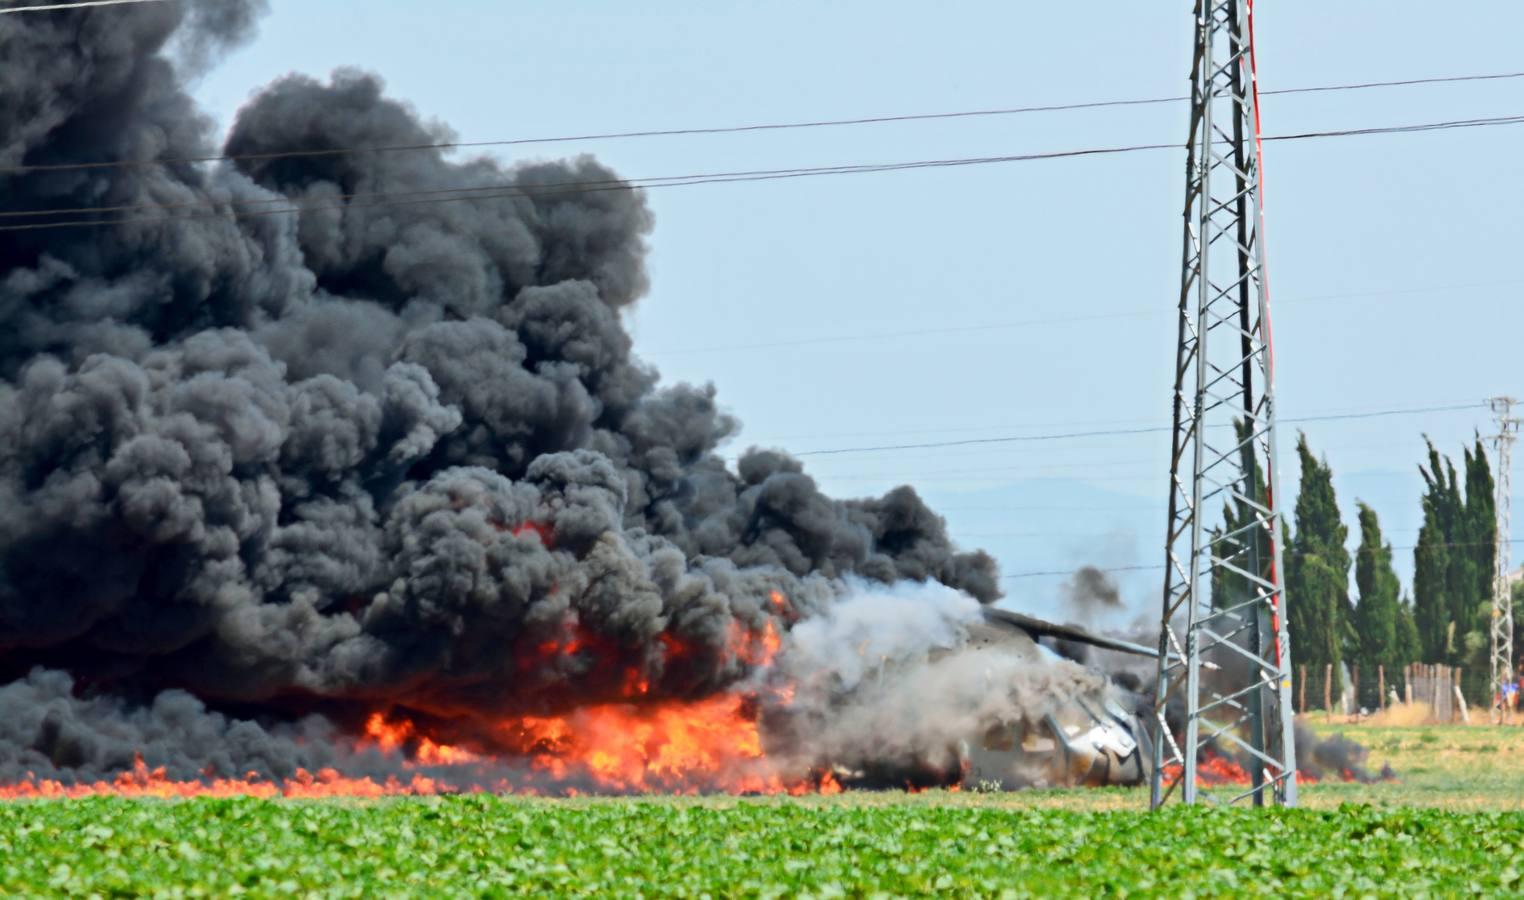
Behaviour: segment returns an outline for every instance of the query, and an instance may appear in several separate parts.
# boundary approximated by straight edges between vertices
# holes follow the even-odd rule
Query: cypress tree
[[[1417,661],[1421,658],[1422,650],[1413,602],[1405,596],[1400,603],[1396,622],[1395,665],[1401,667]]]
[[[1473,605],[1471,601],[1474,585],[1474,565],[1471,554],[1474,550],[1470,540],[1469,527],[1459,478],[1450,458],[1445,456],[1444,463],[1448,478],[1443,489],[1443,507],[1446,511],[1443,532],[1447,546],[1447,566],[1445,576],[1445,598],[1449,624],[1448,657],[1445,662],[1459,664],[1464,654],[1463,638],[1470,625]]]
[[[1496,532],[1492,477],[1484,448],[1478,438],[1473,447],[1463,449],[1464,482],[1449,457],[1442,457],[1429,441],[1427,466],[1419,466],[1425,482],[1424,523],[1415,552],[1415,591],[1417,623],[1425,662],[1465,666],[1468,694],[1483,693],[1487,663],[1491,584],[1495,553],[1494,540]]]
[[[1414,551],[1414,592],[1413,615],[1419,648],[1417,661],[1432,663],[1441,661],[1447,657],[1449,616],[1445,604],[1445,572],[1448,562],[1443,533],[1439,524],[1435,498],[1427,495],[1423,499],[1424,519]]]
[[[1288,623],[1298,664],[1306,664],[1309,671],[1322,673],[1329,664],[1338,673],[1344,645],[1351,643],[1348,592],[1350,556],[1345,544],[1349,531],[1340,518],[1329,465],[1313,456],[1302,433],[1296,446],[1301,466],[1301,482],[1295,510],[1296,526],[1287,564]]]
[[[1452,548],[1452,556],[1465,559],[1456,576],[1463,594],[1459,599],[1456,622],[1458,632],[1457,663],[1464,666],[1464,690],[1473,701],[1485,703],[1490,693],[1490,624],[1496,548],[1496,526],[1494,484],[1485,450],[1478,436],[1473,447],[1464,451],[1465,494],[1462,532],[1456,536],[1460,546]]]
[[[1383,540],[1377,513],[1366,504],[1358,503],[1361,538],[1355,561],[1355,577],[1359,599],[1353,615],[1356,651],[1350,659],[1372,673],[1379,664],[1395,674],[1405,662],[1400,644],[1400,619],[1403,613],[1399,598],[1400,587],[1397,575],[1392,565],[1392,547]]]
[[[1471,597],[1490,601],[1496,556],[1496,525],[1495,486],[1489,463],[1481,438],[1477,437],[1473,449],[1464,453],[1466,481],[1465,518],[1467,522],[1467,537],[1472,549],[1468,555],[1472,561],[1474,584]]]
[[[1437,450],[1426,440],[1428,451],[1428,467],[1418,467],[1427,487],[1422,499],[1423,521],[1414,551],[1414,615],[1421,648],[1420,661],[1427,663],[1449,663],[1454,651],[1452,637],[1454,618],[1451,591],[1452,576],[1458,569],[1451,561],[1452,546],[1451,535],[1457,531],[1455,521],[1458,516],[1453,466],[1441,458]]]

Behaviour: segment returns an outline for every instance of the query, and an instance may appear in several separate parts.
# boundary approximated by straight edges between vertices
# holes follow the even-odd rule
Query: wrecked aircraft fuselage
[[[1041,716],[992,723],[983,734],[964,736],[957,743],[962,769],[961,785],[966,789],[1007,790],[1029,787],[1138,785],[1147,779],[1151,758],[1145,730],[1136,713],[1136,698],[1111,682],[1096,692],[1076,695]],[[1036,660],[1053,654],[1037,642],[1045,637],[1146,657],[1157,656],[1145,647],[998,609],[987,609],[982,623],[970,629],[968,646],[989,648]]]

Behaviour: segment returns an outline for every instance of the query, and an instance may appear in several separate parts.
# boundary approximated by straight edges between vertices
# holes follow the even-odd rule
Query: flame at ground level
[[[755,715],[745,697],[723,695],[698,701],[660,704],[647,707],[613,704],[581,708],[563,717],[522,717],[493,724],[492,737],[530,760],[533,770],[557,783],[585,784],[594,791],[688,793],[703,791],[778,793],[800,786],[787,784],[766,765]]]
[[[1251,773],[1229,756],[1215,752],[1207,752],[1197,761],[1196,782],[1198,787],[1237,785],[1247,786],[1251,784]],[[1345,768],[1338,771],[1339,778],[1346,782],[1365,782],[1392,780],[1396,776],[1387,769],[1377,776]],[[1166,785],[1176,782],[1182,778],[1182,768],[1178,763],[1164,766],[1164,781]],[[1299,784],[1316,784],[1322,779],[1300,768],[1295,774]]]
[[[120,773],[110,780],[72,783],[33,778],[9,785],[0,785],[0,800],[70,798],[110,795],[133,797],[171,798],[248,796],[306,798],[429,795],[456,791],[423,774],[414,774],[406,780],[390,777],[383,780],[347,777],[332,769],[323,769],[315,774],[299,769],[293,777],[276,782],[262,779],[254,772],[240,778],[220,778],[209,775],[199,780],[179,780],[168,778],[163,767],[150,769],[139,757],[131,770]]]
[[[351,777],[332,769],[298,771],[290,778],[270,780],[251,772],[234,778],[207,771],[199,779],[177,780],[139,758],[132,769],[107,780],[73,783],[32,777],[0,788],[0,799],[59,798],[111,795],[166,798],[199,796],[370,797],[469,792],[572,796],[584,794],[699,793],[770,794],[836,793],[842,789],[830,772],[783,775],[764,755],[752,696],[726,694],[693,701],[586,706],[564,716],[503,718],[484,725],[479,746],[457,746],[432,738],[412,719],[372,713],[356,741],[356,750],[370,749],[397,759],[401,774],[383,778]]]
[[[137,759],[133,768],[108,779],[74,783],[34,777],[0,787],[0,799],[110,794],[169,797],[250,795],[307,797],[404,795],[478,791],[546,795],[668,793],[833,793],[842,789],[829,771],[781,771],[779,763],[765,757],[759,726],[757,695],[729,692],[692,700],[650,700],[651,684],[643,671],[630,667],[620,678],[622,702],[592,703],[562,715],[438,721],[393,710],[371,712],[349,749],[368,753],[368,772],[392,770],[394,774],[371,777],[329,769],[301,770],[274,780],[250,773],[203,772],[195,779],[173,779],[153,760]],[[781,647],[781,635],[770,617],[756,630],[733,625],[727,637],[726,653],[756,673],[770,668]],[[602,652],[572,621],[560,636],[536,648],[544,656]],[[678,638],[664,634],[661,642],[668,659],[680,659],[693,651]],[[792,684],[765,688],[770,701],[786,706],[793,698]],[[792,612],[785,596],[774,591],[769,602],[781,616]],[[552,540],[548,530],[530,523],[514,531],[532,531],[543,543]]]

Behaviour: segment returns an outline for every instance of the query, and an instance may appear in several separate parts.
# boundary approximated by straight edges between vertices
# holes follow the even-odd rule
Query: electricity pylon
[[[1191,112],[1187,150],[1185,219],[1160,657],[1154,710],[1151,805],[1156,808],[1172,799],[1196,803],[1198,756],[1213,749],[1245,761],[1251,785],[1212,799],[1295,805],[1296,791],[1289,648],[1285,616],[1271,342],[1260,192],[1260,152],[1252,34],[1252,0],[1196,0]],[[1233,515],[1208,531],[1203,516],[1215,504],[1232,505]]]
[[[1491,681],[1495,721],[1501,722],[1510,721],[1512,711],[1503,701],[1505,684],[1513,678],[1513,618],[1510,577],[1511,499],[1511,447],[1517,436],[1520,420],[1512,415],[1513,406],[1519,402],[1514,397],[1494,397],[1488,402],[1498,422],[1498,432],[1493,437],[1496,464],[1495,483],[1496,543],[1493,600],[1490,623]]]

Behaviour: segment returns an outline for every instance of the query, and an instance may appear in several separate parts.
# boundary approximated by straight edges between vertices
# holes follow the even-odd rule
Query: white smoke
[[[858,581],[847,584],[845,595],[817,616],[794,626],[767,678],[783,698],[774,722],[788,738],[782,757],[801,767],[832,765],[879,770],[935,772],[956,771],[958,742],[977,739],[992,727],[1039,720],[1074,697],[1104,690],[1105,678],[1077,664],[1046,653],[1013,633],[1012,641],[977,647],[969,645],[970,630],[984,621],[979,603],[968,595],[940,584],[905,583],[883,586]]]
[[[845,582],[847,593],[818,616],[798,623],[789,633],[777,666],[792,672],[807,673],[812,681],[830,680],[843,691],[855,690],[871,673],[880,672],[885,661],[905,662],[924,658],[933,651],[955,648],[965,641],[968,626],[983,619],[979,602],[969,595],[939,583],[901,582],[885,586],[854,579]]]

